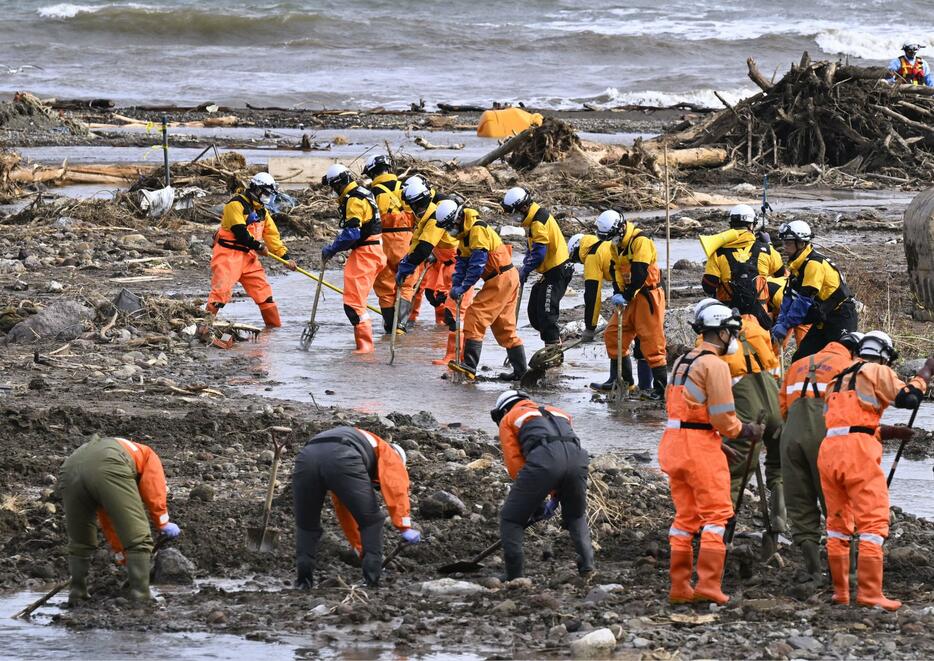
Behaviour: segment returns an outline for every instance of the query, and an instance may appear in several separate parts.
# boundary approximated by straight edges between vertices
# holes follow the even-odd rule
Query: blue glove
[[[520,269],[519,275],[520,283],[525,284],[526,281],[532,270],[528,270],[524,267]]]
[[[782,343],[787,335],[788,331],[787,327],[780,323],[776,323],[772,328],[770,332],[774,342]]]
[[[545,503],[544,508],[544,519],[548,519],[552,517],[555,513],[560,503],[559,499],[555,496],[551,496]]]
[[[400,285],[416,270],[417,266],[410,263],[405,256],[403,257],[398,264],[395,280]]]
[[[419,531],[413,528],[410,528],[400,532],[402,538],[406,543],[411,544],[418,544],[421,540],[421,535]]]
[[[611,298],[611,303],[615,306],[627,306],[628,302],[622,293],[615,293]]]
[[[177,538],[180,534],[180,529],[178,525],[172,522],[168,522],[161,527],[161,532],[165,537],[169,539],[173,539]]]
[[[449,295],[454,301],[459,301],[462,296],[467,292],[467,288],[459,285],[454,287],[450,290]]]
[[[325,245],[321,250],[322,261],[327,261],[331,259],[335,254],[332,250],[330,245]]]

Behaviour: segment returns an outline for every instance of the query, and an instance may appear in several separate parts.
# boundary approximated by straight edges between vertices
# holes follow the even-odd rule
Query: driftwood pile
[[[541,125],[532,129],[529,138],[525,140],[510,153],[506,160],[517,172],[526,172],[534,169],[541,164],[560,161],[581,145],[581,141],[571,127],[563,121],[550,117],[544,119]]]
[[[934,180],[934,88],[886,82],[887,70],[883,68],[866,68],[825,61],[812,62],[806,53],[781,80],[773,84],[760,73],[754,60],[748,60],[749,76],[763,91],[733,106],[721,99],[726,108],[697,125],[665,137],[672,147],[723,147],[728,150],[731,165],[755,172],[776,172],[785,178],[824,176],[832,171],[853,180],[865,177],[893,181]]]

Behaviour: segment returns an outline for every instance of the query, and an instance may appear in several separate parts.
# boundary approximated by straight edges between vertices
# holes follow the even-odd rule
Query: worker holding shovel
[[[158,455],[148,446],[121,438],[103,438],[96,435],[71,454],[64,462],[61,475],[62,495],[68,539],[68,561],[71,578],[69,600],[71,605],[89,598],[87,583],[92,554],[98,546],[97,522],[114,552],[117,563],[126,565],[129,582],[128,596],[132,601],[147,602],[151,600],[149,588],[150,558],[153,547],[150,520],[157,526],[163,536],[170,539],[180,535],[179,527],[170,521],[167,506],[167,489],[164,471]]]
[[[238,281],[258,306],[267,327],[281,327],[281,322],[278,308],[273,299],[272,291],[259,257],[270,253],[286,260],[287,267],[293,271],[297,268],[295,261],[290,259],[268,207],[274,200],[279,188],[272,176],[265,172],[259,172],[252,178],[248,188],[231,199],[224,207],[220,225],[214,236],[214,243],[211,264],[211,290],[205,310],[213,316],[230,301],[234,287]],[[210,325],[205,325],[200,332],[205,335]]]
[[[529,522],[552,517],[560,504],[562,512],[562,525],[569,533],[577,555],[577,569],[582,576],[591,573],[594,567],[594,555],[586,513],[589,457],[572,428],[570,415],[557,408],[536,403],[522,390],[508,389],[499,396],[490,416],[499,428],[499,436],[507,471],[514,481],[499,518],[507,581],[523,576],[523,531]]]
[[[368,586],[378,586],[381,574],[383,547],[383,527],[385,516],[378,504],[376,493],[377,486],[383,496],[393,524],[399,531],[403,541],[415,545],[421,540],[420,532],[411,526],[409,494],[409,478],[406,468],[406,454],[400,445],[388,443],[376,435],[358,428],[342,426],[324,431],[312,438],[298,454],[292,478],[296,527],[297,587],[312,588],[318,547],[322,533],[320,517],[325,497],[330,490],[336,514],[346,537],[362,561],[363,579]]]

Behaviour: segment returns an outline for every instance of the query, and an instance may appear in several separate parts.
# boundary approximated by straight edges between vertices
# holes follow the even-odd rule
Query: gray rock
[[[64,286],[62,283],[53,280],[48,283],[46,288],[48,293],[60,293],[64,290]]]
[[[23,265],[29,270],[37,270],[43,267],[40,259],[35,255],[28,255],[23,261]]]
[[[466,453],[464,450],[456,448],[448,448],[444,450],[442,457],[445,461],[456,462],[460,461],[466,458]]]
[[[80,221],[74,218],[66,216],[62,216],[55,221],[52,226],[59,229],[70,229],[76,226],[76,225],[80,225]]]
[[[808,636],[795,635],[787,638],[786,642],[795,649],[813,652],[819,651],[823,649],[823,644],[815,638]]]
[[[142,368],[135,365],[126,364],[114,370],[112,374],[113,378],[120,380],[129,380],[134,378],[138,374],[142,372]]]
[[[635,637],[632,642],[633,647],[640,649],[648,647],[652,643],[649,640],[641,637]]]
[[[18,260],[8,259],[0,259],[0,274],[21,273],[27,269],[22,262]]]
[[[859,637],[853,634],[843,633],[837,633],[832,640],[832,646],[839,649],[846,650],[851,648],[859,642]]]
[[[449,578],[442,578],[421,583],[419,588],[422,593],[440,597],[448,597],[463,596],[481,593],[487,590],[476,583],[457,580]]]
[[[169,250],[179,252],[186,250],[188,247],[188,242],[183,238],[179,236],[171,236],[165,240],[163,247],[165,250]]]
[[[205,483],[201,483],[192,488],[189,493],[189,500],[199,500],[203,502],[209,502],[213,501],[215,493],[213,487]]]
[[[517,609],[517,605],[514,601],[510,599],[506,599],[492,608],[492,612],[503,615],[513,613]]]
[[[579,658],[594,658],[606,656],[615,648],[617,642],[616,638],[611,630],[607,628],[603,628],[595,630],[572,642],[570,648],[572,656]]]
[[[155,557],[153,580],[153,584],[167,584],[188,585],[194,582],[195,565],[179,551],[173,547],[159,551]]]
[[[117,239],[117,243],[122,247],[129,250],[149,250],[152,246],[148,239],[142,234],[135,233],[131,234],[125,235]]]
[[[84,331],[85,323],[94,318],[94,311],[74,301],[58,301],[19,323],[11,329],[7,337],[7,343],[30,343],[43,339],[57,339],[63,341],[69,341],[75,339]]]
[[[456,515],[465,516],[467,512],[467,507],[458,497],[446,491],[438,491],[420,500],[419,509],[422,518],[427,519],[432,519],[451,518]]]

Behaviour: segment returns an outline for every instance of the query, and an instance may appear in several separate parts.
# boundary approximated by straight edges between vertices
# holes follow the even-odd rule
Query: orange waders
[[[381,246],[380,235],[372,235],[351,251],[344,268],[344,287],[343,302],[345,314],[353,326],[356,348],[353,353],[368,353],[374,351],[372,325],[366,305],[367,298],[379,273],[385,267],[386,259]]]
[[[230,230],[221,229],[216,232],[211,262],[211,290],[206,308],[212,315],[230,301],[234,285],[239,282],[258,306],[267,327],[281,327],[281,322],[277,306],[272,299],[273,292],[257,253],[237,243],[234,235]],[[247,227],[251,235],[258,241],[263,240],[264,221],[250,223]]]

